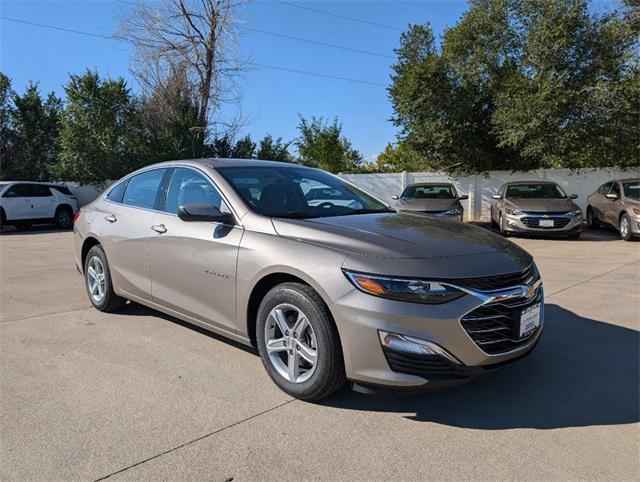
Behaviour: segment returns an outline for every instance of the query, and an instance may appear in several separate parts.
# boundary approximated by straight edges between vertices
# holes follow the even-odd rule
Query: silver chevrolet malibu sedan
[[[525,356],[541,337],[544,315],[542,282],[531,256],[512,242],[478,227],[412,213],[398,213],[352,185],[321,170],[277,162],[209,159],[162,163],[146,167],[116,182],[75,217],[74,230],[77,269],[84,275],[89,300],[97,310],[112,312],[131,300],[257,348],[267,373],[282,390],[302,400],[317,400],[338,391],[348,379],[357,390],[369,391],[430,388],[460,383]]]

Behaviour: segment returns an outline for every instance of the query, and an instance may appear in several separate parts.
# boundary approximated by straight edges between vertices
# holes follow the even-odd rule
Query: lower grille
[[[423,377],[430,380],[461,380],[469,378],[469,377],[460,366],[439,355],[422,355],[405,353],[383,348],[387,360],[391,369],[396,372],[409,374]]]
[[[570,218],[566,217],[556,217],[550,216],[545,218],[535,217],[525,217],[521,218],[521,222],[526,226],[531,228],[544,229],[557,229],[566,227],[570,221]],[[540,220],[553,220],[554,224],[552,227],[546,226],[540,226]]]
[[[522,338],[518,338],[521,311],[543,300],[542,287],[539,287],[533,300],[523,297],[510,299],[483,305],[464,315],[460,320],[463,328],[480,349],[489,354],[499,354],[514,350],[528,343],[539,331],[539,327]]]

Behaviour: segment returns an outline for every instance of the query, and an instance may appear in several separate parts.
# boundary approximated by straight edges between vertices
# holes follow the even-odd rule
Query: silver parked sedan
[[[602,185],[587,198],[587,227],[596,228],[601,225],[609,225],[617,229],[622,239],[628,241],[640,235],[640,179],[613,180]]]
[[[383,203],[342,180],[321,170],[275,162],[236,160],[195,160],[155,164],[128,175],[83,209],[74,225],[77,267],[83,274],[89,299],[98,310],[114,311],[130,299],[256,348],[269,375],[282,390],[301,399],[316,400],[335,392],[349,379],[360,390],[395,388],[413,389],[459,383],[525,356],[536,344],[542,332],[544,313],[542,282],[530,255],[504,238],[477,227],[420,215],[392,212]]]
[[[422,183],[418,184],[412,184],[406,187],[400,196],[394,196],[395,204],[396,209],[403,211],[422,212],[432,216],[445,217],[462,221],[463,217],[463,208],[460,200],[469,199],[467,195],[459,196],[454,186],[449,183]]]
[[[583,218],[581,209],[573,202],[577,195],[567,195],[561,187],[555,183],[546,181],[519,181],[504,184],[497,194],[493,195],[494,200],[491,205],[491,223],[499,228],[501,234],[505,235],[516,234],[529,234],[562,235],[575,239],[581,235]]]

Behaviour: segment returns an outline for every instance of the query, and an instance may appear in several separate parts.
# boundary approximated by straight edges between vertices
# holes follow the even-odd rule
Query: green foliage
[[[49,180],[49,168],[55,161],[58,151],[56,142],[60,127],[60,119],[62,111],[62,101],[51,92],[44,100],[38,91],[37,85],[31,83],[22,97],[12,92],[9,79],[0,73],[0,128],[2,132],[2,171],[1,175],[3,179],[25,179],[43,181]]]
[[[342,135],[342,126],[336,118],[332,123],[327,123],[321,118],[314,117],[309,121],[301,117],[298,127],[301,136],[295,142],[299,152],[300,160],[303,164],[323,169],[333,173],[358,171],[364,167],[364,160],[362,155],[353,147],[348,139]]]
[[[258,159],[285,162],[293,162],[293,158],[288,151],[290,144],[283,141],[284,140],[280,137],[274,140],[271,135],[267,134],[259,143],[258,149],[255,157]]]
[[[60,156],[53,170],[57,178],[79,182],[100,184],[110,179],[117,179],[143,163],[137,156],[142,149],[143,138],[139,120],[137,103],[123,79],[101,79],[97,73],[88,71],[82,75],[71,75],[65,90],[67,97],[67,105],[62,118],[62,131],[60,137]]]
[[[433,168],[432,162],[414,150],[406,143],[399,143],[394,146],[390,142],[381,154],[379,154],[376,160],[375,170],[381,172],[423,171],[430,170]]]
[[[638,165],[640,126],[638,119],[637,11],[631,5],[623,12],[597,16],[590,13],[586,0],[472,0],[469,9],[455,27],[446,31],[438,50],[429,25],[413,25],[402,37],[389,92],[395,109],[394,121],[400,128],[400,142],[426,158],[438,169],[456,165],[458,170],[476,172],[493,169],[528,169],[540,167],[575,167],[617,165],[627,166]]]

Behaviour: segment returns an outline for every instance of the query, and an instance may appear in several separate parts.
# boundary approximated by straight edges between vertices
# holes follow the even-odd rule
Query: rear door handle
[[[104,217],[105,220],[111,223],[113,223],[117,221],[117,219],[115,215],[109,215]]]
[[[163,234],[167,232],[167,228],[162,224],[158,224],[160,225],[155,225],[151,226],[151,229],[160,234]]]

